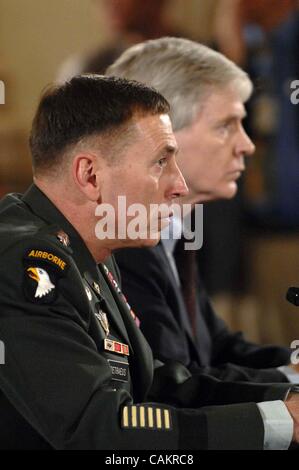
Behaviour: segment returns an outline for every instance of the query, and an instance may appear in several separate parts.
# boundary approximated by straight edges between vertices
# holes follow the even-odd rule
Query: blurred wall
[[[101,32],[93,22],[91,11],[91,1],[85,0],[0,0],[0,55],[6,83],[7,106],[13,109],[9,116],[9,124],[18,127],[28,129],[36,104],[40,92],[54,77],[61,62],[71,53],[83,50],[101,38]]]
[[[2,114],[2,126],[6,125],[28,129],[41,90],[55,78],[58,69],[61,64],[70,54],[86,50],[105,41],[109,33],[105,26],[105,22],[101,20],[101,10],[97,11],[93,0],[0,0],[0,74],[7,83],[7,110],[5,121]],[[167,12],[180,29],[195,37],[204,38],[209,37],[210,25],[210,19],[216,0],[169,0]]]
[[[42,90],[57,77],[58,71],[65,60],[78,53],[84,53],[105,44],[111,37],[108,24],[103,13],[103,0],[0,0],[0,79],[5,82],[6,100],[5,105],[0,105],[0,195],[11,190],[23,191],[31,180],[31,166],[28,145],[28,135],[33,115]],[[165,13],[176,29],[195,39],[209,40],[210,22],[214,5],[219,0],[168,0]]]
[[[193,38],[201,41],[208,42],[213,39],[212,34],[213,29],[211,28],[214,12],[218,2],[218,0],[170,0],[168,9],[170,17],[179,27]]]

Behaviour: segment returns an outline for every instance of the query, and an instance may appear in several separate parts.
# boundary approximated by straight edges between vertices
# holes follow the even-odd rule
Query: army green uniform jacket
[[[118,286],[112,258],[98,267],[80,236],[58,210],[36,186],[32,186],[24,196],[12,194],[5,197],[0,204],[0,340],[6,355],[0,366],[0,448],[114,449],[259,449],[263,447],[264,431],[262,418],[255,402],[284,398],[289,388],[286,384],[257,384],[221,382],[208,376],[193,377],[182,365],[175,363],[154,367],[151,352]]]

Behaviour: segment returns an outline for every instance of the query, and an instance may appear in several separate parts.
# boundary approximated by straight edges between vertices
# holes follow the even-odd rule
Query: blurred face
[[[186,180],[189,190],[188,198],[194,202],[200,202],[222,198],[231,198],[237,193],[237,180],[245,169],[244,156],[254,153],[254,146],[243,128],[242,121],[246,113],[242,102],[234,90],[228,87],[218,91],[212,91],[204,101],[199,114],[192,125],[177,132],[176,137],[180,150],[177,158],[178,164]]]
[[[116,163],[106,169],[101,196],[103,204],[107,203],[115,207],[119,207],[119,196],[126,196],[126,206],[135,208],[138,203],[137,213],[133,210],[126,219],[126,226],[131,225],[136,215],[140,214],[140,220],[145,228],[146,235],[142,238],[130,239],[130,237],[117,241],[118,247],[142,245],[149,246],[154,245],[158,242],[161,229],[168,225],[171,217],[171,204],[175,198],[186,195],[188,191],[183,177],[177,165],[175,157],[177,150],[177,145],[168,115],[142,116],[136,120],[132,144],[127,147]],[[150,225],[156,216],[158,220],[156,234],[156,238],[151,240],[148,236]],[[152,204],[156,206],[165,204],[163,212],[158,214],[150,210]],[[123,208],[117,218],[117,227],[120,226],[120,217],[124,215]]]
[[[162,9],[163,3],[161,0],[105,0],[104,3],[108,16],[108,20],[112,29],[118,32],[134,30],[139,30],[138,26],[145,21],[149,21],[157,17]]]
[[[126,29],[127,24],[129,24],[131,18],[134,13],[135,5],[135,0],[105,0],[104,4],[107,10],[109,18],[111,25],[116,31]]]

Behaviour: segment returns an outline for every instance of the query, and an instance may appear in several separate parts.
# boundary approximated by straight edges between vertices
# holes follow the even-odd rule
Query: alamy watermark
[[[5,104],[5,85],[3,81],[1,79],[0,82],[0,105],[3,104]]]
[[[5,363],[5,346],[3,341],[0,341],[0,365],[4,365]]]
[[[299,363],[299,340],[295,340],[290,344],[290,348],[294,350],[291,354],[290,359],[290,363],[294,365],[298,365]]]
[[[185,241],[184,246],[185,250],[197,250],[201,248],[203,244],[203,205],[180,204],[174,203],[170,205],[166,204],[150,204],[146,206],[140,203],[131,204],[127,206],[127,201],[126,196],[118,196],[117,207],[113,205],[104,203],[97,206],[95,214],[100,220],[96,223],[95,232],[96,237],[101,240],[107,239],[112,240],[158,240],[161,238],[166,239],[179,239],[184,237]]]
[[[293,80],[292,82],[291,80],[290,86],[291,90],[295,90],[291,92],[290,99],[292,104],[297,105],[299,102],[299,80]]]

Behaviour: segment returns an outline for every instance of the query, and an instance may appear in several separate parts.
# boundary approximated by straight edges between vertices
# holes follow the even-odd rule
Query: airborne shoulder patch
[[[65,271],[67,264],[63,259],[57,256],[53,253],[49,251],[35,250],[33,249],[28,251],[26,258],[30,259],[41,260],[51,263],[59,268],[63,271]]]
[[[48,304],[54,302],[57,297],[57,286],[60,278],[65,276],[68,266],[66,260],[56,254],[51,250],[42,250],[33,248],[26,251],[24,258],[24,295],[32,302],[37,303]]]
[[[24,292],[27,298],[31,301],[39,303],[52,303],[56,298],[56,286],[57,280],[50,272],[45,269],[35,265],[33,265],[26,268],[25,267]]]

